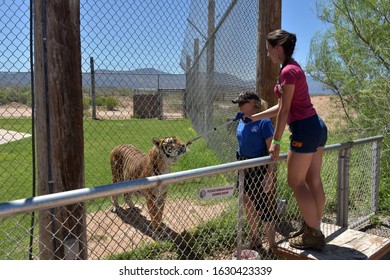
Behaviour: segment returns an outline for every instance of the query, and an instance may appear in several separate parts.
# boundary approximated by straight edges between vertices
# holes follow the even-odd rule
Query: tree
[[[323,33],[317,34],[312,40],[307,71],[315,79],[322,82],[338,95],[347,117],[352,133],[343,133],[351,138],[351,135],[367,137],[380,134],[386,137],[382,145],[381,185],[390,185],[390,180],[387,175],[390,170],[390,127],[389,123],[390,93],[389,73],[390,63],[390,38],[389,34],[390,28],[390,0],[317,0],[317,16],[328,24],[329,28]],[[390,200],[390,192],[387,191],[388,200]]]

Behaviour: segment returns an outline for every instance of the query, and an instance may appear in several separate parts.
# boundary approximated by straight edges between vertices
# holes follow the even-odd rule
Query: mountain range
[[[186,74],[172,74],[160,71],[153,68],[144,68],[128,71],[96,70],[95,73],[95,87],[100,88],[126,88],[149,89],[153,89],[157,88],[162,89],[185,89],[186,81]],[[0,72],[0,86],[29,86],[31,81],[31,72]],[[254,81],[245,81],[233,75],[217,72],[215,75],[215,85],[222,86],[254,86]],[[307,75],[307,81],[312,95],[331,94],[333,93],[329,90],[324,88],[322,84],[316,81],[311,77]],[[82,73],[82,81],[83,87],[91,87],[91,73]]]

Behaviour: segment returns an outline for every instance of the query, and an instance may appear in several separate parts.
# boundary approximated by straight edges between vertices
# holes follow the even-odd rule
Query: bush
[[[0,105],[5,105],[14,102],[22,104],[29,106],[31,106],[32,102],[31,94],[30,90],[28,90],[24,88],[22,89],[16,88],[16,90],[12,90],[4,89],[0,92]]]
[[[119,103],[116,99],[112,97],[109,97],[105,99],[105,103],[107,110],[111,111],[115,109],[115,107],[117,107]]]
[[[91,106],[92,101],[90,97],[84,97],[83,100],[83,108],[84,110],[88,110]]]
[[[115,109],[115,107],[117,107],[119,103],[115,98],[111,97],[99,97],[95,98],[95,106],[105,106],[107,110],[111,111]],[[84,109],[89,109],[92,104],[92,98],[88,97],[84,97],[86,98],[83,98],[83,105]]]
[[[99,97],[95,98],[95,106],[104,106],[105,104],[105,99],[107,98],[103,97]]]

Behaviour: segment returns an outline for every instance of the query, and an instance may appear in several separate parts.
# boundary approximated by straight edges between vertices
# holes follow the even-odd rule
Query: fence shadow
[[[186,231],[179,233],[164,224],[161,232],[156,232],[152,230],[152,226],[151,221],[141,214],[141,210],[135,207],[131,208],[126,208],[118,207],[116,213],[121,220],[125,223],[131,226],[139,231],[143,234],[151,238],[156,241],[160,241],[171,242],[175,247],[178,253],[180,259],[191,259],[195,260],[197,259],[201,259],[201,256],[193,250],[191,244],[190,239]]]
[[[302,257],[313,258],[321,260],[343,260],[347,259],[352,260],[367,260],[368,256],[354,248],[350,247],[343,246],[331,244],[326,244],[325,248],[322,251],[308,250],[303,251],[301,254]],[[309,256],[311,255],[312,257]]]

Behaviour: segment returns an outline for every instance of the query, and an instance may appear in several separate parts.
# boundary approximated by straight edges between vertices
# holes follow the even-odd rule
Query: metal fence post
[[[238,209],[237,230],[237,249],[236,253],[237,261],[241,259],[242,242],[243,228],[243,200],[244,180],[244,170],[239,170],[238,173]]]
[[[95,76],[94,65],[94,61],[93,57],[90,57],[90,61],[91,77],[91,97],[92,115],[92,119],[96,120],[96,113],[95,90]]]
[[[339,151],[338,166],[338,193],[337,216],[337,225],[344,227],[348,227],[348,203],[349,181],[349,160],[350,148],[346,148]]]
[[[158,114],[157,112],[158,118],[158,119],[162,120],[164,115],[163,108],[163,91],[160,87],[160,74],[157,74],[157,108]]]
[[[372,185],[371,194],[372,192],[371,201],[372,199],[371,206],[371,211],[372,213],[376,213],[378,209],[379,184],[380,178],[380,159],[381,145],[380,140],[373,142],[372,147],[372,175],[373,173],[372,181]]]

